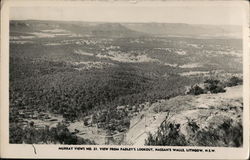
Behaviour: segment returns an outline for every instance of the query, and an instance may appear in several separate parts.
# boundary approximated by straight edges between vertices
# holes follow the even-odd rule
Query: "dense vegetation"
[[[84,144],[95,144],[95,143],[87,139],[85,139],[78,137],[74,134],[70,132],[67,128],[65,124],[58,123],[56,127],[49,128],[48,126],[39,129],[35,128],[34,124],[32,121],[29,125],[24,128],[20,127],[18,124],[14,123],[10,123],[10,143],[20,144],[24,143],[31,144],[35,144],[40,143],[45,144],[43,143],[50,144],[79,144],[77,145]]]
[[[234,76],[233,76],[227,80],[223,82],[219,81],[221,80],[213,79],[206,79],[204,82],[204,86],[202,87],[196,84],[191,86],[191,87],[187,92],[187,94],[197,95],[207,93],[218,93],[225,92],[225,87],[230,87],[238,85],[240,85],[244,82],[243,81],[241,78]]]
[[[195,140],[199,146],[222,146],[229,147],[227,146],[234,147],[241,147],[243,144],[243,128],[242,123],[238,122],[234,123],[232,119],[228,119],[225,121],[220,125],[216,128],[211,127],[210,126],[208,130],[200,129],[199,129],[194,137]]]
[[[146,145],[159,146],[159,145],[166,146],[185,146],[189,145],[198,146],[211,146],[215,147],[217,146],[234,147],[238,147],[242,146],[243,142],[243,135],[242,124],[239,122],[234,123],[232,119],[227,119],[221,124],[215,127],[209,126],[208,129],[201,128],[195,123],[197,122],[188,122],[189,132],[188,134],[191,136],[184,136],[180,131],[180,124],[175,124],[170,122],[166,123],[163,123],[159,128],[157,132],[153,135],[150,133],[148,137],[145,142]]]
[[[146,146],[147,145],[158,146],[182,146],[189,145],[187,141],[186,140],[184,135],[180,133],[179,128],[180,130],[180,124],[166,123],[165,123],[161,125],[157,132],[155,136],[150,133],[148,137],[145,141]]]
[[[115,119],[117,120],[121,120],[122,126],[128,126],[124,119],[129,114],[126,112],[121,112],[114,109],[120,105],[130,105],[130,106],[142,103],[146,101],[153,102],[158,99],[169,98],[184,93],[183,85],[188,85],[198,81],[198,79],[193,79],[183,78],[180,76],[172,74],[172,76],[166,79],[159,77],[152,77],[150,73],[153,72],[157,72],[154,70],[148,71],[141,66],[137,66],[137,70],[134,65],[126,64],[120,64],[115,67],[99,70],[91,70],[81,71],[73,70],[71,65],[68,65],[64,63],[41,61],[35,63],[28,59],[11,58],[10,69],[11,73],[10,82],[10,103],[12,112],[10,112],[10,121],[15,122],[18,117],[18,110],[26,109],[31,111],[35,110],[44,112],[49,111],[56,114],[60,114],[68,120],[72,121],[86,116],[95,113],[96,115],[97,122],[105,122],[108,124]]]

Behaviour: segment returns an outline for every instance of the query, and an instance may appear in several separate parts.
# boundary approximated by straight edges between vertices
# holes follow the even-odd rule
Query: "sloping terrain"
[[[212,128],[217,129],[221,126],[230,127],[225,125],[227,121],[235,127],[239,127],[238,131],[242,133],[243,132],[239,130],[242,124],[243,102],[242,104],[242,86],[237,86],[226,88],[226,93],[210,94],[204,94],[196,96],[187,95],[183,96],[178,96],[174,98],[167,100],[163,100],[153,104],[148,110],[139,115],[137,119],[143,114],[143,118],[138,120],[137,125],[130,129],[127,134],[128,144],[141,145],[145,145],[145,140],[149,137],[149,132],[155,137],[159,131],[159,127],[161,126],[162,122],[170,123],[179,125],[179,134],[183,135],[189,141],[189,145],[193,145],[197,146],[202,145],[202,141],[198,142],[197,134],[201,131],[205,132]],[[225,134],[224,137],[221,137],[210,142],[212,146],[225,146],[229,145],[236,146],[241,144],[234,144],[234,138],[243,138],[239,133],[238,137],[229,137],[232,131],[227,133],[226,134],[222,127],[219,131],[221,135]],[[225,144],[225,141],[220,140],[224,138],[228,138],[229,144]],[[240,141],[242,145],[242,139],[238,141]],[[202,140],[206,142],[206,139]],[[197,139],[193,138],[196,137]]]

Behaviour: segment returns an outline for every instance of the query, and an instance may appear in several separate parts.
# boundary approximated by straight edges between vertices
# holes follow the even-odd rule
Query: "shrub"
[[[226,120],[220,125],[215,128],[213,127],[209,127],[209,129],[207,130],[202,129],[198,131],[194,138],[198,146],[215,146],[234,147],[238,147],[242,146],[243,142],[243,132],[242,125],[239,123],[233,123],[233,120],[231,119],[227,119],[229,120]]]
[[[29,144],[46,143],[52,143],[57,144],[55,143],[66,144],[95,144],[94,142],[77,136],[69,131],[65,124],[60,123],[55,127],[49,128],[47,127],[39,129],[35,128],[32,124],[24,128],[22,128],[16,124],[14,123],[10,125],[10,143],[17,144],[25,143]]]
[[[226,86],[230,87],[242,84],[243,80],[242,79],[235,76],[234,76],[230,78],[226,84]]]
[[[211,93],[216,93],[225,92],[224,86],[223,85],[219,80],[209,79],[204,82],[206,85],[205,84],[205,89]]]
[[[195,85],[193,86],[192,86],[188,92],[187,93],[187,94],[198,95],[205,93],[204,92],[204,91],[200,86],[196,85]]]
[[[183,134],[181,134],[179,130],[180,124],[168,123],[166,124],[162,124],[159,128],[157,133],[155,134],[157,135],[153,135],[150,133],[148,137],[145,141],[145,145],[162,146],[184,146],[188,145],[188,143]]]

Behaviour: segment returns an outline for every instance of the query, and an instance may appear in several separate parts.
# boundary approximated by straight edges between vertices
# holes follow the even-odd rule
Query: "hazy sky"
[[[243,10],[238,7],[226,6],[228,7],[216,6],[208,6],[204,5],[203,7],[199,6],[158,6],[149,6],[131,5],[127,6],[123,5],[87,5],[89,6],[63,7],[15,7],[11,8],[10,13],[10,19],[26,19],[49,20],[61,20],[94,21],[117,22],[157,22],[180,23],[203,24],[227,25],[229,24],[236,25],[241,25],[243,20],[242,16]]]

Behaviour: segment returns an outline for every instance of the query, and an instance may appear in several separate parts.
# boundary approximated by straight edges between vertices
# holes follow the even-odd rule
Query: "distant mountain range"
[[[175,37],[181,37],[204,38],[241,38],[242,31],[240,26],[230,26],[225,25],[221,26],[211,25],[198,25],[194,24],[174,23],[115,23],[93,22],[89,22],[67,21],[51,21],[29,20],[14,20],[10,21],[10,31],[22,31],[26,32],[37,31],[45,29],[52,29],[57,28],[66,30],[78,34],[92,36],[128,37],[145,36]]]
[[[235,37],[240,38],[241,36],[241,27],[239,26],[225,26],[205,25],[195,25],[180,23],[129,23],[123,25],[129,28],[129,29],[142,32],[159,36],[175,36],[179,37],[183,36],[188,37],[222,37],[220,38],[227,37]]]

